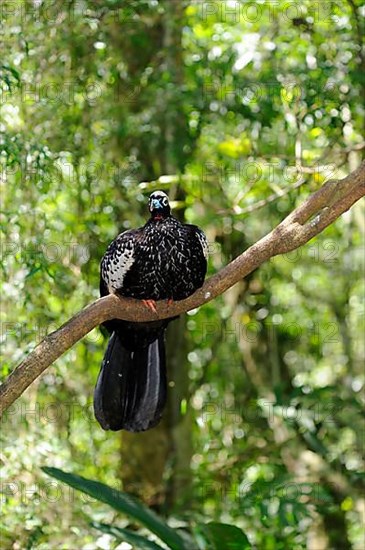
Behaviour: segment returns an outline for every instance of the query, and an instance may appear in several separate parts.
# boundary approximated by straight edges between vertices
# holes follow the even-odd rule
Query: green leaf
[[[65,483],[70,486],[87,494],[99,501],[107,504],[116,510],[125,514],[138,521],[155,534],[173,550],[186,550],[184,540],[171,528],[162,521],[157,515],[128,494],[114,489],[97,481],[90,480],[72,473],[68,473],[53,467],[42,467],[42,470],[47,474]]]
[[[252,548],[246,536],[242,530],[232,525],[222,523],[212,522],[202,526],[214,550],[248,550]]]
[[[20,75],[18,71],[12,67],[8,65],[2,65],[0,68],[9,72],[10,72],[17,81],[20,82]]]
[[[219,152],[227,156],[235,159],[241,157],[242,155],[246,155],[250,153],[251,147],[250,140],[244,137],[240,138],[229,138],[219,143],[218,148]]]
[[[42,270],[42,266],[38,265],[38,266],[33,267],[27,274],[25,278],[26,279],[27,279],[33,276],[38,272],[41,270]]]
[[[163,550],[163,548],[147,538],[142,536],[127,529],[122,528],[111,525],[104,524],[96,522],[92,522],[91,525],[102,532],[114,536],[118,540],[129,543],[134,547],[139,550]]]

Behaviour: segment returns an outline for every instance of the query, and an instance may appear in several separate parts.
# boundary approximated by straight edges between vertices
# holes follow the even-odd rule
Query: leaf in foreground
[[[251,550],[251,545],[246,536],[242,530],[232,525],[222,523],[212,522],[203,526],[203,529],[214,550]]]
[[[42,469],[45,473],[78,490],[85,493],[99,501],[107,504],[116,510],[125,514],[140,522],[147,528],[156,535],[173,550],[187,550],[183,540],[178,533],[167,525],[153,512],[126,493],[114,489],[106,485],[96,481],[90,480],[76,474],[68,473],[56,468],[50,467],[43,467]]]
[[[128,543],[139,550],[164,550],[163,548],[154,542],[142,536],[127,529],[122,528],[114,526],[96,522],[92,522],[91,525],[95,528],[107,534],[114,536],[117,540]]]

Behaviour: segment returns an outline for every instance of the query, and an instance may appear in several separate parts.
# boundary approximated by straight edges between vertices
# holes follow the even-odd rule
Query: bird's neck
[[[153,213],[150,218],[150,221],[155,222],[165,221],[166,220],[171,217],[170,214],[158,213]]]

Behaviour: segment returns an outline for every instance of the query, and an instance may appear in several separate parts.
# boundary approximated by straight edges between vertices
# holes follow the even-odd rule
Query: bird
[[[208,242],[203,231],[195,225],[184,223],[172,216],[168,195],[158,189],[149,196],[148,204],[150,217],[143,227],[127,230],[118,235],[107,248],[100,265],[100,296],[111,294],[143,300],[145,306],[156,312],[155,303],[159,300],[177,301],[188,297],[203,285],[207,269],[208,251]],[[138,432],[146,431],[156,426],[160,422],[167,398],[167,381],[164,337],[167,324],[177,317],[147,322],[133,322],[116,319],[102,323],[110,336],[94,392],[94,411],[96,419],[104,430]]]

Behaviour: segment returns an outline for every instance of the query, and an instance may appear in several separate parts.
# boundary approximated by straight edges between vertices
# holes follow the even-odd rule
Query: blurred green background
[[[2,30],[0,128],[2,314],[1,318],[2,378],[10,372],[41,339],[98,296],[98,265],[107,245],[122,230],[143,224],[147,216],[147,195],[156,188],[168,191],[176,216],[201,226],[210,242],[209,273],[214,273],[269,231],[327,179],[343,177],[359,165],[364,149],[363,127],[364,53],[362,47],[365,6],[361,0],[313,1],[202,1],[162,0],[46,1],[5,2],[1,6]],[[71,471],[134,494],[175,525],[191,529],[195,524],[218,520],[242,528],[252,548],[272,550],[289,549],[364,550],[364,305],[364,205],[359,203],[320,236],[297,251],[271,260],[216,300],[170,324],[168,333],[169,405],[160,426],[144,434],[104,433],[92,416],[92,393],[107,340],[96,329],[52,365],[8,411],[2,421],[2,548],[73,549],[131,548],[89,526],[90,519],[127,526],[128,518],[51,480],[39,469],[45,465]]]

